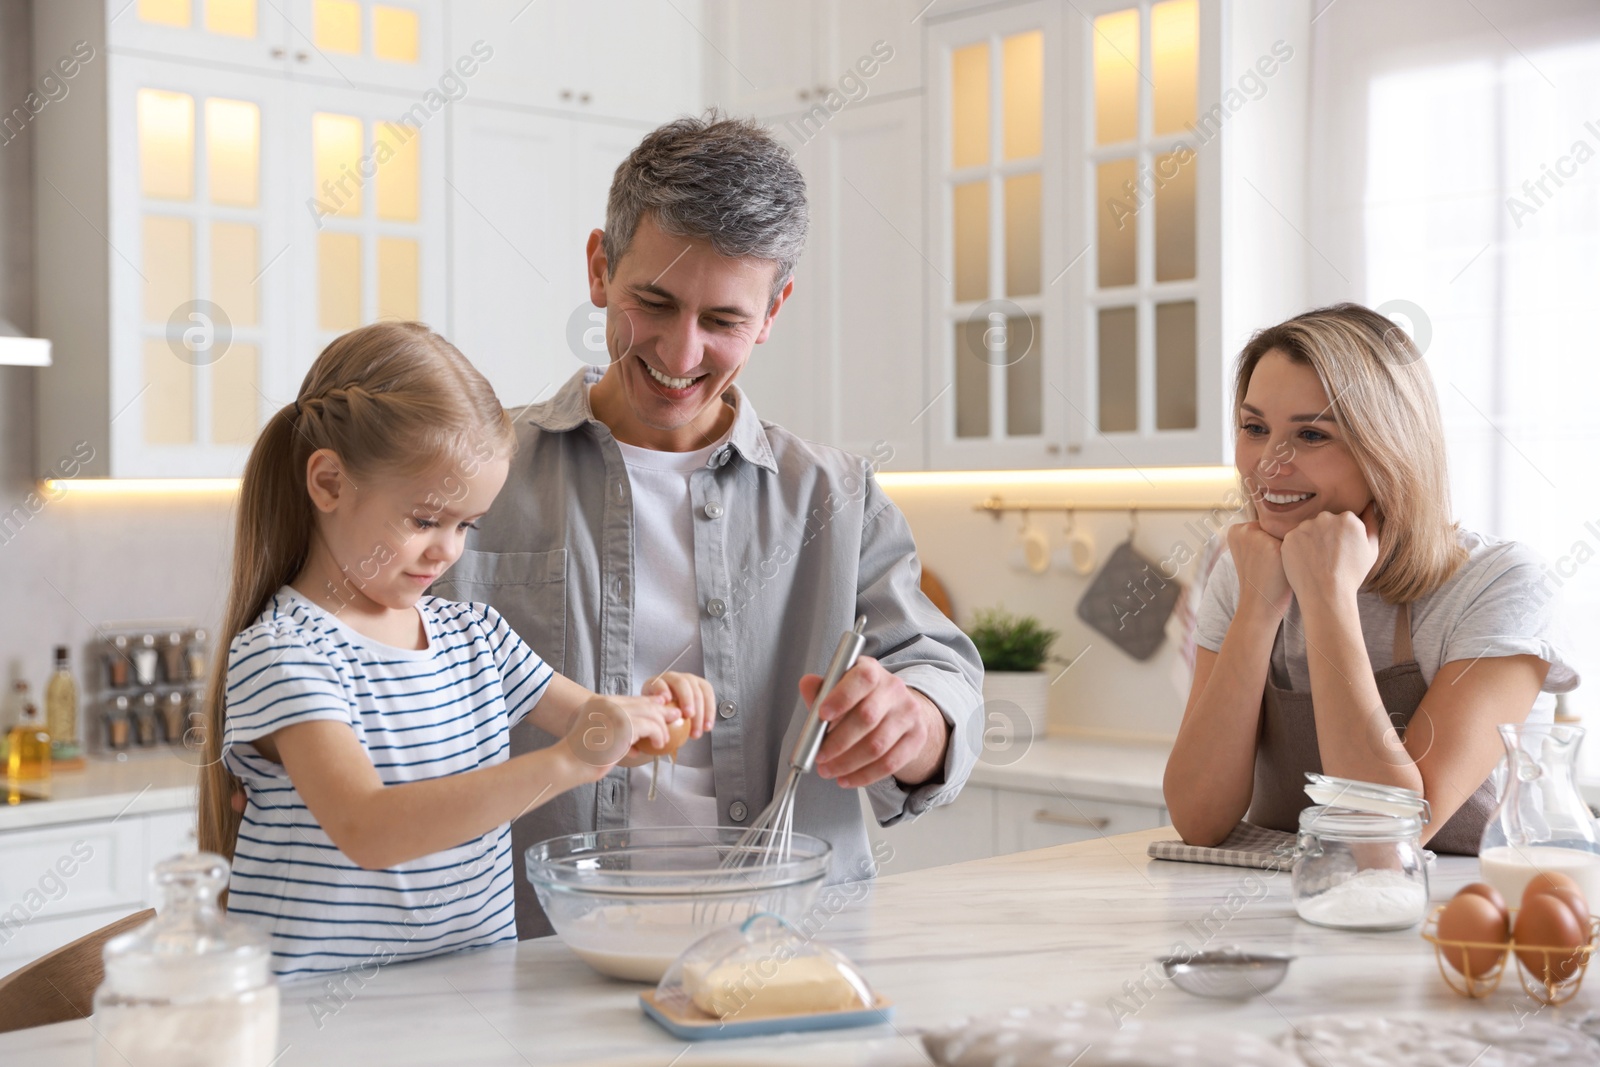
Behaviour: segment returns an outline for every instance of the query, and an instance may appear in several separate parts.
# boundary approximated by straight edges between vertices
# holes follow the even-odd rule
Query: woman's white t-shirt
[[[1527,722],[1550,722],[1553,717],[1555,695],[1576,688],[1579,676],[1558,649],[1559,633],[1553,587],[1538,556],[1527,546],[1462,530],[1457,535],[1469,558],[1439,590],[1410,604],[1412,646],[1426,682],[1431,683],[1441,665],[1458,660],[1533,654],[1551,665]],[[1224,549],[1206,585],[1196,624],[1197,644],[1218,653],[1239,603],[1239,578],[1230,552]],[[1307,692],[1311,689],[1303,622],[1297,600],[1292,600],[1272,653],[1272,683],[1292,691]],[[1361,629],[1374,672],[1393,665],[1394,629],[1399,609],[1371,591],[1358,594]]]

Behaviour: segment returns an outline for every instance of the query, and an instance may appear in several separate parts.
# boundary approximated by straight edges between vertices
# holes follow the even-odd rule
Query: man
[[[796,829],[832,842],[831,881],[869,877],[873,870],[856,789],[865,787],[877,819],[886,826],[955,799],[980,748],[981,667],[971,642],[921,594],[915,546],[903,517],[872,480],[873,464],[762,423],[734,381],[787,300],[808,224],[803,178],[789,153],[758,124],[713,116],[679,119],[651,133],[616,171],[604,230],[591,233],[587,249],[591,300],[605,311],[609,367],[580,370],[552,399],[529,409],[518,422],[519,451],[501,496],[439,588],[441,595],[488,602],[557,670],[601,693],[634,693],[667,668],[706,676],[718,699],[714,730],[688,742],[655,783],[648,768],[624,770],[557,798],[512,824],[516,853],[547,837],[595,829],[644,825],[749,826],[777,791],[803,716],[841,634],[866,615],[866,651],[820,709],[831,725],[816,767],[796,797]],[[525,879],[516,880],[519,936],[541,936],[550,930]],[[528,726],[513,733],[513,753],[555,742]]]

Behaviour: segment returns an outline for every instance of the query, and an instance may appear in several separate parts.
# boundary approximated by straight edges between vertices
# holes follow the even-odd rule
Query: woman
[[[1451,517],[1444,445],[1432,379],[1411,340],[1388,319],[1360,305],[1343,304],[1306,313],[1256,334],[1242,353],[1235,383],[1236,461],[1253,519],[1228,528],[1226,551],[1207,583],[1197,623],[1197,659],[1191,694],[1165,774],[1164,794],[1176,829],[1190,844],[1215,845],[1243,819],[1272,829],[1296,830],[1307,771],[1408,788],[1426,796],[1434,818],[1423,832],[1435,850],[1473,854],[1495,798],[1489,777],[1502,752],[1497,723],[1551,720],[1555,694],[1575,688],[1579,678],[1553,645],[1553,605],[1539,562],[1527,547],[1461,530]]]

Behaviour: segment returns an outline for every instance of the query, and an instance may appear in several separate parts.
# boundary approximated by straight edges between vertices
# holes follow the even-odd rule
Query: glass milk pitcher
[[[1500,797],[1480,839],[1480,861],[1483,878],[1502,894],[1509,906],[1517,907],[1527,883],[1538,873],[1553,870],[1570,876],[1582,887],[1591,909],[1600,908],[1600,841],[1593,817],[1575,782],[1575,760],[1585,729],[1570,724],[1500,724],[1498,728],[1507,753],[1496,774]]]

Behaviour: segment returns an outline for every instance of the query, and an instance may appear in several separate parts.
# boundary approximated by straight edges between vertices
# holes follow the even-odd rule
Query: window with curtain
[[[1438,390],[1450,457],[1452,501],[1462,525],[1489,535],[1525,542],[1542,555],[1548,568],[1539,594],[1560,597],[1568,638],[1564,650],[1586,682],[1565,703],[1593,731],[1600,730],[1600,422],[1600,349],[1596,329],[1600,276],[1600,11],[1594,5],[1424,2],[1404,8],[1358,0],[1326,9],[1314,26],[1319,61],[1333,64],[1313,95],[1312,259],[1319,303],[1346,295],[1380,308],[1410,326],[1425,351]],[[1589,739],[1586,766],[1600,772],[1600,738]]]

